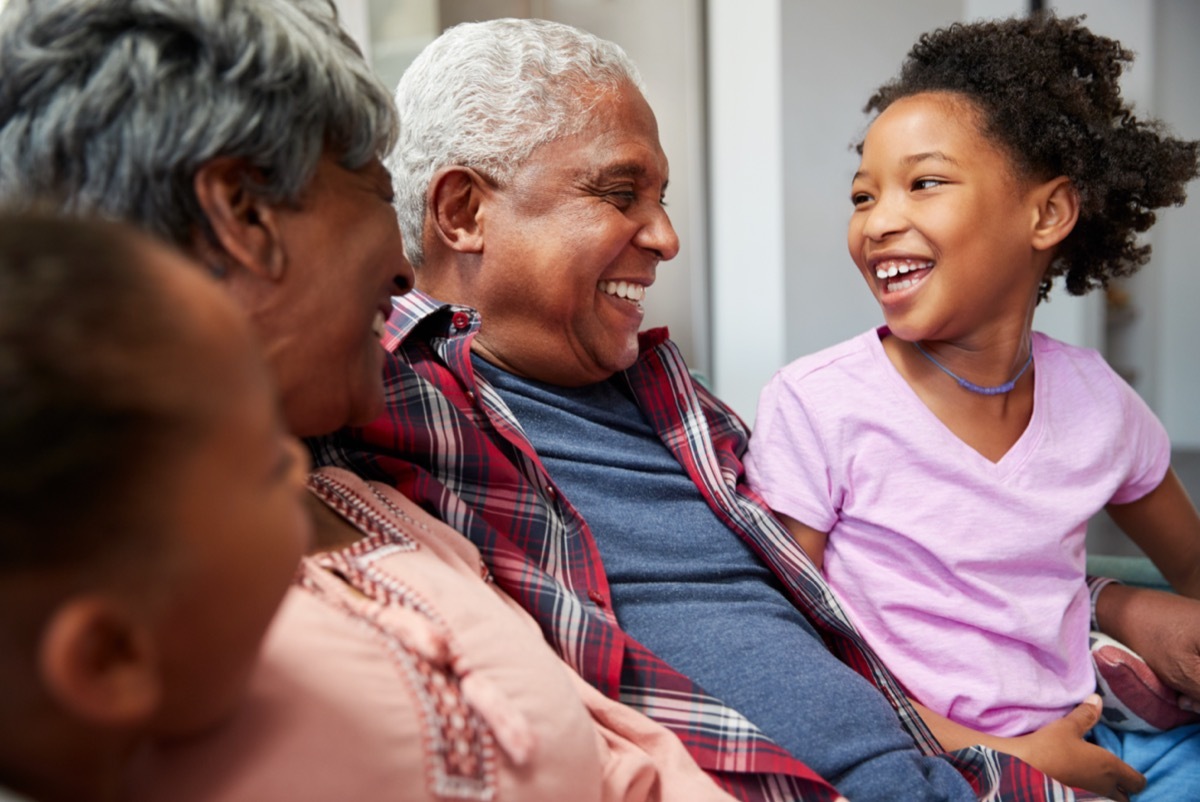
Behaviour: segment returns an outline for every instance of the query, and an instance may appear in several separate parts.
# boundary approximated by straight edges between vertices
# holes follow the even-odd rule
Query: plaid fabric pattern
[[[472,540],[481,551],[497,583],[533,615],[560,656],[593,686],[659,721],[677,734],[696,760],[736,797],[746,800],[837,800],[837,790],[761,733],[752,723],[671,668],[618,628],[609,603],[609,589],[590,530],[575,509],[557,491],[517,421],[490,385],[473,373],[469,346],[480,324],[475,310],[441,303],[415,291],[397,300],[384,343],[391,356],[384,371],[388,411],[372,425],[309,441],[316,464],[346,467],[367,478],[388,482]],[[886,695],[918,746],[929,755],[941,749],[908,702],[901,687],[862,640],[801,548],[743,481],[742,461],[749,430],[731,410],[693,381],[680,354],[662,328],[641,334],[641,358],[624,374],[645,415],[720,519],[752,548],[780,579],[795,605],[810,618],[831,650]],[[981,747],[947,755],[983,799],[1020,801],[1090,799],[1060,785],[1013,758]]]

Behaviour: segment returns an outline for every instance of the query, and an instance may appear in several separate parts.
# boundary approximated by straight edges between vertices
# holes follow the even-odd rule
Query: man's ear
[[[494,190],[484,177],[473,169],[462,166],[449,166],[438,171],[431,181],[427,196],[427,207],[430,211],[434,233],[446,246],[455,251],[465,253],[482,253],[484,245],[482,207]]]
[[[286,260],[279,234],[274,207],[252,189],[256,173],[244,160],[228,157],[220,157],[207,162],[198,169],[193,180],[194,192],[213,233],[225,254],[243,268],[273,281],[282,277]]]
[[[1061,176],[1042,184],[1034,189],[1035,208],[1032,235],[1032,244],[1035,250],[1044,251],[1054,248],[1070,234],[1078,220],[1080,203],[1078,191],[1068,177]]]
[[[119,728],[144,724],[157,712],[162,696],[158,656],[153,637],[148,628],[119,601],[99,594],[71,597],[54,611],[43,629],[39,645],[39,671],[47,692],[66,712],[99,726]]]

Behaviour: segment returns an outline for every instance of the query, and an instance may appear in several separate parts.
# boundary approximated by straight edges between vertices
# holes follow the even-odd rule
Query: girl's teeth
[[[929,261],[918,261],[908,259],[901,261],[893,261],[877,266],[876,273],[877,278],[881,280],[889,278],[893,278],[899,275],[903,275],[909,272],[923,269],[932,268],[933,263]]]

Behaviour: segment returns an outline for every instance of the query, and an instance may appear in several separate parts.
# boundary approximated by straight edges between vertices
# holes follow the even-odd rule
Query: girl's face
[[[880,305],[891,332],[904,340],[962,341],[995,336],[1017,327],[1030,325],[1042,271],[1029,240],[1038,215],[1031,191],[1033,183],[1018,180],[1008,155],[979,130],[977,108],[966,98],[948,93],[923,93],[897,100],[875,119],[864,141],[860,166],[850,192],[854,206],[848,233],[849,252]]]
[[[164,559],[162,601],[154,626],[161,659],[162,707],[154,727],[157,735],[191,734],[230,715],[244,691],[265,633],[313,536],[306,504],[307,451],[286,431],[277,396],[244,317],[212,282],[205,280],[188,289],[186,303],[196,314],[182,314],[183,326],[195,321],[194,345],[184,369],[174,379],[177,393],[191,400],[199,421],[199,435],[178,463],[163,468],[169,477],[164,483],[166,518],[163,534],[170,539]],[[184,265],[170,267],[174,275],[201,279]]]

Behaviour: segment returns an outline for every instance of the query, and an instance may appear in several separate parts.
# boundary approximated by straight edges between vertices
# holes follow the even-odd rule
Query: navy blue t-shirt
[[[716,517],[686,473],[649,426],[620,378],[580,388],[562,388],[513,376],[475,357],[474,366],[493,384],[514,413],[560,491],[587,521],[597,544],[610,585],[614,614],[626,632],[712,695],[743,714],[771,738],[831,782],[852,801],[976,799],[969,786],[946,760],[923,757],[880,692],[830,653],[809,622],[787,598],[779,582],[743,541]]]

